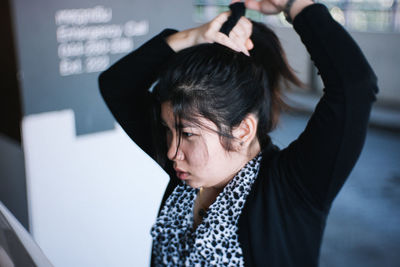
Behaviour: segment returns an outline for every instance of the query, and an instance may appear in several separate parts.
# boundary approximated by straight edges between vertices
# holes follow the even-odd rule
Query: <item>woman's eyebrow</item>
[[[197,128],[197,126],[195,124],[187,122],[181,122],[178,124],[178,128],[182,129],[185,128]]]
[[[186,128],[188,128],[188,124],[182,123],[178,123],[177,127],[181,129]]]
[[[188,123],[179,123],[175,126],[178,126],[176,127],[180,129],[187,128],[193,128],[193,125]],[[162,118],[161,121],[161,125],[166,126],[164,127],[168,127],[168,125]]]

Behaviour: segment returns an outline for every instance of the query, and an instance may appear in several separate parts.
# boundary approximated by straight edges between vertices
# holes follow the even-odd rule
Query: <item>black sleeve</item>
[[[372,103],[374,102],[377,91],[377,79],[359,47],[343,27],[334,20],[325,6],[320,4],[314,4],[307,7],[297,15],[294,21],[294,27],[311,56],[313,61],[318,69],[324,83],[324,94],[318,104],[305,129],[297,139],[281,152],[279,159],[279,171],[282,177],[298,196],[322,209],[328,208],[353,168],[358,158],[364,143]]]
[[[149,91],[150,86],[155,82],[163,66],[175,52],[171,49],[165,41],[165,37],[176,32],[175,30],[167,29],[156,36],[136,50],[124,57],[99,76],[99,83],[100,91],[108,107],[118,122],[133,141],[146,153],[155,159],[155,150],[153,146],[151,127],[151,108],[153,100]]]

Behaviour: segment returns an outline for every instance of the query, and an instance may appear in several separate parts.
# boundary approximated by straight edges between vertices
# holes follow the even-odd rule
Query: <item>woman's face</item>
[[[194,188],[209,187],[222,188],[229,182],[240,169],[242,160],[236,152],[232,151],[226,151],[222,145],[219,137],[217,133],[210,129],[217,130],[216,125],[209,120],[204,118],[200,118],[200,122],[202,128],[187,121],[182,120],[182,135],[178,150],[177,147],[178,141],[175,126],[175,120],[170,102],[166,102],[161,105],[161,117],[164,125],[167,129],[167,141],[168,149],[167,156],[172,162],[178,178],[185,181],[188,185]]]

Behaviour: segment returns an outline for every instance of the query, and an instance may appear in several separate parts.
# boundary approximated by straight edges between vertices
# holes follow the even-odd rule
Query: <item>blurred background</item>
[[[155,219],[162,194],[167,183],[167,177],[157,165],[132,142],[115,122],[101,98],[97,86],[97,75],[117,60],[165,28],[185,29],[208,21],[227,8],[229,0],[150,0],[146,1],[124,0],[36,0],[5,0],[0,2],[1,44],[0,139],[0,200],[31,234],[51,262],[56,266],[148,266],[151,242],[149,231]],[[364,149],[354,170],[333,204],[327,223],[320,257],[321,267],[352,266],[400,266],[400,260],[400,126],[400,15],[399,0],[326,0],[321,2],[327,5],[335,19],[344,26],[358,43],[378,76],[380,92],[372,112],[369,130]],[[298,36],[282,16],[265,16],[248,10],[247,17],[266,23],[274,29],[282,42],[291,65],[308,88],[303,89],[295,88],[286,92],[287,100],[295,109],[283,115],[280,125],[272,134],[273,142],[283,148],[296,138],[304,128],[322,92],[322,83]]]

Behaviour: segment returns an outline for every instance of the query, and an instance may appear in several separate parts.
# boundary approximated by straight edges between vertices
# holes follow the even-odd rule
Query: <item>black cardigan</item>
[[[355,164],[364,143],[371,106],[377,92],[376,77],[358,46],[350,36],[338,23],[333,20],[325,6],[317,3],[305,8],[294,20],[294,27],[310,54],[322,77],[325,86],[324,93],[306,127],[299,137],[285,149],[280,150],[271,143],[263,149],[263,159],[258,177],[249,195],[239,221],[239,239],[243,252],[246,266],[317,266],[320,247],[327,215],[332,202]],[[148,154],[154,158],[154,150],[152,142],[149,110],[152,103],[152,98],[148,90],[165,64],[174,53],[163,38],[177,31],[165,30],[133,52],[123,58],[100,75],[99,82],[102,95],[114,116],[131,138]],[[171,178],[161,205],[179,182],[172,168],[172,164],[168,163],[164,168]]]

